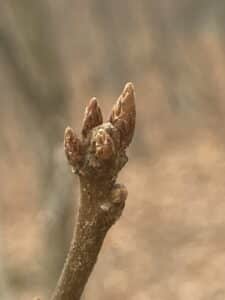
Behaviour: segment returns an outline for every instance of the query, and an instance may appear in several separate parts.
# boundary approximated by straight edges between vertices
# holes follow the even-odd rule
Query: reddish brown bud
[[[102,124],[103,120],[102,114],[99,106],[98,105],[97,100],[95,97],[91,99],[87,107],[86,108],[83,123],[82,130],[82,134],[85,138],[86,137],[89,131],[93,128],[101,124]]]
[[[111,158],[115,150],[114,144],[112,139],[108,133],[103,129],[100,129],[97,133],[95,138],[96,156],[97,157],[103,160],[106,160]]]
[[[64,145],[65,153],[67,157],[69,164],[73,166],[76,166],[77,163],[80,159],[80,141],[74,132],[72,128],[68,127],[65,130],[64,141]]]
[[[135,98],[134,87],[132,83],[127,83],[122,93],[119,97],[116,103],[113,108],[111,113],[109,117],[109,121],[117,128],[118,128],[121,134],[121,146],[122,148],[126,148],[130,143],[132,139],[134,132],[136,115],[135,102]]]

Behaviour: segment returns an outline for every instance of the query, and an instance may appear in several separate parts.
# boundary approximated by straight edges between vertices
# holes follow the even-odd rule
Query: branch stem
[[[92,270],[95,264],[107,231],[112,224],[106,221],[105,211],[101,209],[101,203],[108,203],[110,199],[105,199],[101,195],[110,195],[102,192],[99,192],[106,188],[99,189],[95,185],[87,183],[81,180],[80,186],[81,186],[81,203],[76,220],[76,224],[69,252],[60,278],[54,295],[53,294],[52,300],[79,300]],[[99,198],[95,197],[99,195]]]
[[[127,83],[122,93],[112,111],[110,115],[109,122],[103,123],[102,114],[97,102],[96,98],[92,98],[86,109],[84,117],[82,133],[82,137],[80,140],[71,127],[67,127],[65,131],[64,143],[65,153],[73,171],[79,176],[80,182],[80,192],[81,196],[79,209],[73,236],[71,244],[63,270],[52,298],[52,300],[80,300],[82,293],[97,260],[103,241],[108,230],[117,220],[122,214],[127,196],[127,191],[125,186],[116,183],[116,179],[119,172],[124,166],[128,160],[125,151],[131,141],[134,131],[136,113],[134,99],[134,88],[132,83]]]

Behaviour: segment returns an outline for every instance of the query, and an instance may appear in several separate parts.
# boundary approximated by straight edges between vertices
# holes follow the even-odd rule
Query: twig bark
[[[78,138],[70,127],[66,128],[64,142],[66,155],[69,163],[72,167],[72,171],[78,175],[80,180],[80,191],[81,195],[80,204],[73,237],[68,255],[63,270],[51,300],[79,300],[81,296],[90,274],[96,262],[105,236],[110,227],[115,223],[122,213],[127,195],[127,191],[125,186],[115,183],[118,173],[127,162],[127,158],[125,150],[131,141],[133,135],[135,123],[135,115],[134,90],[132,83],[128,83],[114,106],[108,122],[102,124],[102,114],[97,102],[96,98],[92,98],[86,109],[83,123],[82,138]]]

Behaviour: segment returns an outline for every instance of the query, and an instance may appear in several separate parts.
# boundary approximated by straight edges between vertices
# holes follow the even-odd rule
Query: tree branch
[[[73,237],[68,255],[61,275],[55,291],[51,300],[79,300],[81,296],[90,274],[95,264],[106,234],[109,229],[116,221],[122,213],[127,195],[127,191],[124,185],[116,184],[116,179],[119,172],[128,160],[124,149],[129,145],[134,131],[135,117],[134,90],[132,83],[128,83],[125,87],[110,115],[109,122],[102,124],[102,114],[97,102],[96,98],[92,98],[85,112],[81,140],[77,137],[71,128],[66,128],[64,142],[66,155],[74,173],[78,174],[80,181],[80,191],[81,195],[80,204]]]

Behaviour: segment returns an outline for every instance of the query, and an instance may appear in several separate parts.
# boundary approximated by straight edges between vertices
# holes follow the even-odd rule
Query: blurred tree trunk
[[[29,148],[36,153],[37,161],[37,165],[40,166],[39,170],[40,186],[42,189],[40,196],[40,206],[45,210],[50,211],[46,215],[46,222],[49,226],[45,227],[46,250],[48,254],[52,246],[52,238],[54,241],[54,257],[62,258],[53,261],[46,257],[43,269],[47,270],[52,275],[47,277],[52,279],[52,286],[55,282],[66,250],[65,234],[67,226],[66,217],[70,211],[68,189],[66,193],[59,193],[58,190],[59,183],[63,181],[69,182],[68,177],[61,174],[56,179],[55,175],[58,170],[66,167],[59,154],[57,157],[54,153],[61,149],[63,133],[65,122],[68,118],[68,105],[69,89],[68,80],[64,66],[61,43],[63,43],[63,37],[58,36],[57,23],[54,19],[54,11],[50,11],[48,1],[22,0],[20,1],[9,1],[2,4],[2,9],[0,13],[1,20],[0,29],[0,53],[9,71],[11,84],[12,88],[22,95],[24,103],[14,103],[27,111],[27,118],[24,120],[25,126],[29,131]],[[51,223],[48,218],[52,210],[54,211],[55,207],[62,213],[54,214],[54,218],[61,219]],[[50,281],[47,285],[51,288]]]
[[[129,21],[129,6],[127,6],[121,2],[119,11],[117,4],[113,2],[109,1],[100,0],[93,0],[91,3],[91,8],[90,12],[93,20],[93,24],[95,24],[95,29],[97,32],[96,36],[100,36],[104,52],[104,59],[101,65],[104,69],[102,73],[107,74],[107,80],[117,89],[119,84],[128,80],[127,76],[131,74],[129,70],[129,66],[127,62],[126,49],[124,46],[124,42],[121,38],[126,28],[127,19],[123,18],[119,18],[119,15],[123,16],[125,12]],[[133,80],[130,77],[129,80]]]

